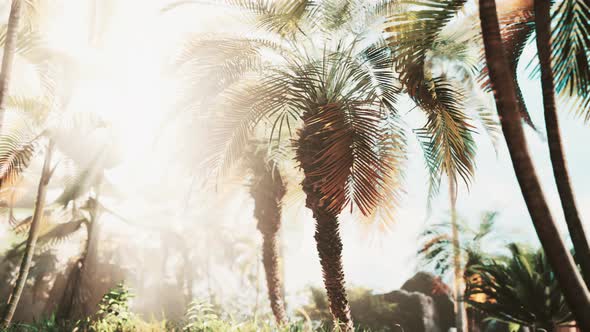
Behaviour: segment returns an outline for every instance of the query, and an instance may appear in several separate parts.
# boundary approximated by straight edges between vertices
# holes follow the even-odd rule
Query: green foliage
[[[552,48],[552,59],[556,92],[568,97],[573,100],[570,104],[573,110],[587,122],[590,120],[590,65],[589,61],[590,55],[590,7],[588,2],[583,0],[565,0],[558,3],[553,18],[554,22]],[[535,73],[538,74],[540,70],[537,66]]]
[[[500,257],[488,259],[481,259],[479,263],[471,265],[466,273],[470,278],[465,293],[468,304],[483,311],[490,316],[498,320],[526,326],[536,326],[540,328],[551,329],[554,325],[572,320],[572,315],[566,303],[553,272],[542,250],[530,251],[517,244],[510,244],[509,248],[511,252],[511,257]],[[486,297],[486,301],[478,300],[482,295]]]
[[[398,305],[384,300],[383,296],[379,295],[374,295],[371,290],[363,288],[351,288],[347,290],[347,295],[350,303],[351,309],[357,330],[366,331],[396,331],[395,326],[397,323],[396,316]],[[315,329],[331,329],[333,324],[332,319],[325,290],[311,287],[310,290],[310,304],[303,306],[299,313],[304,317],[308,316],[315,324]]]
[[[64,327],[63,325],[56,321],[55,316],[53,315],[48,318],[39,320],[29,324],[20,323],[14,324],[9,328],[4,331],[6,332],[58,332],[63,331]]]
[[[133,296],[128,289],[123,284],[119,284],[117,287],[105,294],[99,305],[99,309],[94,318],[88,318],[84,321],[77,323],[81,326],[91,332],[127,332],[136,331],[141,328],[140,319],[130,311],[128,302]]]
[[[215,312],[213,305],[205,301],[194,300],[189,306],[186,315],[187,322],[182,331],[191,332],[205,332],[225,330],[229,325],[219,318],[219,317]]]
[[[420,235],[421,243],[418,252],[418,257],[422,266],[431,268],[436,273],[442,276],[447,275],[452,270],[453,264],[452,224],[449,222],[442,223],[431,225]],[[476,257],[482,256],[481,248],[482,240],[493,235],[495,220],[497,216],[497,212],[487,212],[482,215],[482,218],[477,228],[470,228],[464,221],[459,220],[457,226],[459,234],[461,234],[459,246],[461,253],[461,261],[465,264]]]

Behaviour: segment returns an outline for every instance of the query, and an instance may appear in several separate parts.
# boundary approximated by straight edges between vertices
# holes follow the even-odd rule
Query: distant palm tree
[[[421,243],[418,252],[420,263],[426,267],[431,267],[438,274],[442,276],[448,276],[455,269],[453,234],[452,236],[454,225],[450,222],[444,222],[431,225],[420,235]],[[460,260],[463,264],[459,268],[462,276],[468,262],[474,257],[480,257],[485,256],[482,250],[482,241],[487,238],[493,235],[496,219],[498,214],[495,212],[486,212],[481,215],[481,220],[477,228],[471,228],[465,222],[458,218],[456,224],[457,231],[462,235],[462,240],[458,243]]]
[[[280,243],[278,234],[281,224],[282,201],[286,191],[286,183],[279,170],[279,165],[268,159],[264,150],[252,152],[248,158],[248,167],[252,173],[252,181],[250,185],[250,192],[255,202],[254,213],[258,221],[257,227],[263,236],[262,255],[271,308],[278,324],[286,323],[287,319],[283,295],[283,283],[280,266],[281,260],[279,247]]]
[[[553,332],[558,325],[572,320],[572,314],[566,303],[557,281],[548,261],[542,250],[531,252],[516,244],[510,244],[509,248],[511,253],[511,257],[500,257],[479,259],[469,266],[466,272],[466,276],[472,276],[468,280],[465,297],[470,305],[482,311],[490,317],[502,321],[517,324],[523,327],[532,327],[535,332],[538,328]]]
[[[584,329],[590,329],[590,317],[586,316],[590,309],[590,295],[569,252],[560,236],[556,225],[543,194],[528,151],[519,113],[514,80],[510,73],[508,62],[503,47],[498,24],[498,17],[494,0],[480,0],[480,16],[487,63],[489,70],[491,84],[496,98],[497,109],[500,116],[504,134],[517,178],[534,225],[549,261],[563,290],[567,301],[574,312],[579,325]]]

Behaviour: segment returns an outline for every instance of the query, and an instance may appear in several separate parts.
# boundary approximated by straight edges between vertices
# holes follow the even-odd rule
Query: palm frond
[[[352,0],[327,0],[321,2],[318,11],[321,17],[320,21],[322,24],[323,28],[327,33],[339,30],[341,28],[352,21],[354,16],[354,11],[357,10],[358,1]]]
[[[187,84],[185,88],[186,92],[181,92],[180,111],[190,111],[200,108],[206,108],[215,97],[241,80],[247,78],[248,74],[260,73],[265,67],[265,61],[261,53],[268,51],[277,52],[285,52],[281,45],[270,40],[229,37],[225,38],[201,38],[193,38],[183,49],[175,61],[176,67],[182,69],[182,75]]]
[[[259,28],[263,30],[279,34],[280,36],[291,37],[304,31],[307,19],[310,19],[317,6],[315,2],[311,0],[279,0],[275,1],[269,0],[225,0],[228,4],[245,9],[255,14]]]
[[[228,89],[219,96],[220,103],[215,106],[215,110],[213,114],[197,117],[206,121],[208,128],[204,127],[202,132],[208,136],[204,141],[209,143],[197,154],[197,159],[203,160],[199,164],[206,169],[212,170],[219,175],[225,173],[240,157],[253,133],[254,128],[265,116],[271,116],[282,109],[287,87],[281,84],[275,84],[268,80],[264,80],[262,84],[258,85],[258,81],[253,82],[243,82],[237,86]]]
[[[82,224],[88,223],[86,219],[81,219],[64,223],[53,224],[44,222],[43,227],[40,231],[40,235],[37,241],[37,245],[35,249],[35,255],[39,255],[53,249],[66,241],[70,238],[81,228]],[[26,240],[17,244],[4,254],[3,262],[17,259],[23,256],[26,245]],[[28,225],[22,225],[24,230]]]
[[[565,0],[559,3],[552,20],[556,23],[553,29],[552,55],[553,68],[557,93],[570,97],[574,97],[574,103],[571,105],[577,114],[583,117],[585,121],[590,120],[590,66],[589,62],[590,54],[590,5],[587,1],[579,0]]]
[[[388,124],[388,114],[395,114],[387,106],[370,70],[365,67],[365,63],[341,53],[334,53],[321,62],[308,65],[300,74],[294,100],[301,104],[306,111],[302,114],[304,126],[299,135],[299,140],[296,145],[297,157],[306,174],[306,179],[321,192],[326,209],[337,214],[347,205],[356,205],[362,214],[370,215],[376,207],[381,205],[395,194],[397,190],[391,177],[395,175],[395,167],[400,165],[389,162],[398,160],[400,151],[403,151],[403,143],[395,139],[399,137],[390,135]]]
[[[13,191],[17,186],[25,170],[30,164],[38,149],[37,142],[39,137],[33,136],[32,129],[24,119],[17,119],[16,121],[12,121],[11,126],[5,128],[5,133],[0,138],[0,196],[4,202],[11,196]]]
[[[39,237],[38,241],[38,245],[37,252],[44,252],[53,248],[63,243],[69,239],[81,228],[83,224],[87,224],[88,221],[85,219],[76,220],[64,223],[56,224],[46,232]]]
[[[470,120],[464,112],[461,102],[464,97],[458,92],[456,87],[442,79],[433,80],[430,94],[434,97],[433,102],[437,103],[428,109],[426,125],[422,128],[415,130],[423,149],[427,167],[430,173],[430,177],[433,193],[437,193],[442,174],[448,175],[451,180],[457,182],[457,176],[461,177],[465,183],[469,183],[474,172],[475,144],[472,136],[475,128],[469,122]]]
[[[427,76],[425,72],[425,64],[428,51],[432,49],[442,30],[447,24],[465,4],[466,0],[446,0],[442,1],[420,0],[418,1],[401,1],[400,5],[407,4],[411,6],[410,10],[395,14],[387,20],[385,30],[388,35],[387,39],[394,54],[396,68],[400,75],[400,80],[412,98],[417,95],[422,83]]]
[[[466,297],[469,304],[483,311],[492,317],[514,323],[542,327],[548,327],[571,320],[572,316],[559,289],[554,275],[542,251],[532,253],[515,244],[510,244],[509,249],[511,253],[511,258],[484,261],[468,268],[468,275],[478,276],[467,284]]]

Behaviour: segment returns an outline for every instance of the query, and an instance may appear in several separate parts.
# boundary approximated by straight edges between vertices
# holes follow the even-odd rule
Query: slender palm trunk
[[[4,117],[6,101],[9,91],[9,85],[11,81],[13,63],[16,51],[16,47],[19,23],[21,18],[22,8],[22,0],[13,0],[12,3],[8,21],[8,24],[0,74],[0,134],[3,131]]]
[[[456,209],[457,191],[455,179],[449,178],[449,188],[451,212],[452,240],[453,249],[454,287],[456,322],[456,326],[457,332],[466,332],[468,331],[466,323],[466,312],[463,297],[463,280],[461,256],[460,241],[459,236],[457,214]]]
[[[250,190],[255,202],[255,216],[258,221],[257,227],[263,236],[262,253],[262,258],[267,284],[268,295],[273,313],[275,317],[277,324],[281,325],[287,322],[287,317],[284,303],[281,270],[281,266],[279,250],[279,233],[281,222],[281,203],[286,191],[285,185],[277,168],[267,164],[262,156],[260,159],[254,161],[256,166],[253,169],[255,173],[255,180]]]
[[[590,286],[590,247],[577,209],[573,191],[570,182],[562,144],[555,101],[553,75],[551,64],[551,30],[550,1],[543,1],[535,0],[535,6],[536,40],[541,70],[541,81],[543,93],[544,113],[550,155],[555,179],[566,221],[575,251],[575,259],[579,263],[586,285]]]
[[[46,192],[51,175],[51,162],[53,150],[53,142],[50,141],[46,154],[38,189],[34,212],[31,224],[24,254],[19,271],[15,287],[8,301],[7,307],[2,320],[0,327],[7,327],[10,325],[27,280],[28,274],[31,266],[37,240],[39,235],[40,225],[42,221],[42,217],[44,212]]]
[[[278,243],[276,234],[271,235],[265,234],[263,237],[263,264],[267,283],[269,300],[271,304],[271,308],[276,320],[279,325],[283,324],[287,322],[287,317],[282,294],[282,281],[280,273],[280,260],[278,254]]]
[[[320,259],[320,263],[322,267],[324,283],[329,301],[331,311],[336,323],[342,331],[354,331],[352,318],[345,288],[345,281],[342,260],[342,243],[339,232],[339,222],[337,217],[326,211],[322,208],[318,206],[313,212],[316,222],[315,240]]]
[[[578,323],[584,331],[590,331],[590,295],[580,275],[574,262],[559,233],[546,202],[531,159],[529,154],[518,108],[515,83],[511,75],[500,35],[496,5],[494,0],[480,0],[480,16],[487,64],[504,135],[512,161],[513,167],[529,212],[538,236],[566,299]]]

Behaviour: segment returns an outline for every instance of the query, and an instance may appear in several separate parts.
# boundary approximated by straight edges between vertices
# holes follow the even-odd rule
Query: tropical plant
[[[99,304],[97,313],[96,311],[97,318],[92,324],[93,329],[97,331],[131,331],[138,327],[133,325],[132,314],[129,308],[129,301],[133,296],[128,288],[123,284],[119,284],[117,287],[106,293]]]
[[[480,0],[480,16],[487,63],[489,70],[491,84],[495,95],[497,108],[515,172],[517,178],[530,215],[544,250],[563,291],[567,302],[572,309],[579,325],[584,329],[590,329],[590,320],[585,314],[590,308],[590,295],[569,252],[560,236],[556,225],[543,194],[528,151],[519,113],[514,80],[510,73],[508,62],[503,47],[498,24],[498,17],[494,0]]]
[[[454,251],[452,237],[452,232],[453,225],[449,222],[428,225],[426,230],[420,236],[422,240],[418,253],[422,267],[429,268],[442,277],[448,277],[454,268]],[[493,236],[495,221],[497,217],[497,212],[483,212],[478,228],[472,228],[462,219],[457,219],[457,230],[462,236],[458,244],[460,252],[460,261],[466,263],[474,257],[481,257],[485,256],[482,251],[482,241],[487,238]],[[466,264],[460,267],[462,277],[466,268]]]
[[[421,234],[422,242],[418,251],[418,255],[422,265],[433,269],[436,274],[443,276],[448,276],[451,271],[453,272],[454,296],[457,302],[463,302],[464,272],[468,263],[476,256],[478,257],[482,255],[481,245],[483,240],[488,237],[493,233],[494,223],[497,213],[493,212],[487,212],[483,214],[478,228],[474,229],[470,227],[456,215],[456,211],[451,211],[451,221],[437,224],[431,225]],[[467,322],[467,313],[463,310],[464,306],[456,304],[456,312],[462,319],[457,318],[457,324],[463,324]]]
[[[282,200],[286,192],[286,184],[276,163],[266,157],[266,152],[258,150],[251,153],[247,163],[252,175],[250,191],[255,203],[254,214],[258,221],[257,227],[263,237],[262,252],[262,257],[267,283],[268,295],[273,313],[278,324],[284,324],[287,320],[284,302],[280,250],[279,232],[281,223]]]
[[[533,328],[533,330],[542,329],[553,332],[557,325],[572,321],[572,314],[566,303],[555,276],[547,259],[542,250],[528,250],[517,244],[509,244],[510,257],[485,258],[468,267],[466,274],[469,280],[465,296],[469,304],[497,320]]]

